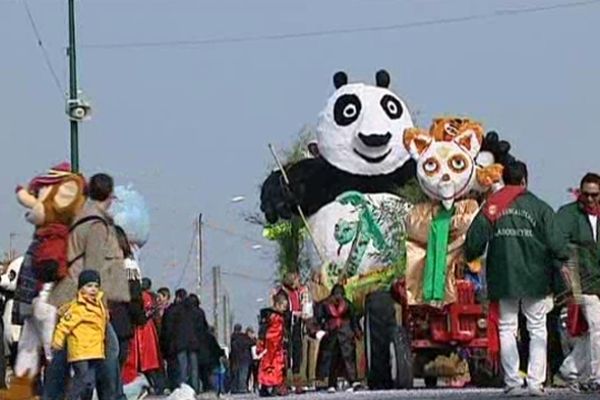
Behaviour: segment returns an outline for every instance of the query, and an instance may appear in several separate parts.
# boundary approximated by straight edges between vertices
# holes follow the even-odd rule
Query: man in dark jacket
[[[579,196],[577,200],[560,208],[557,214],[557,218],[561,228],[567,236],[570,243],[573,247],[577,262],[578,276],[573,281],[573,291],[588,324],[588,332],[578,339],[572,352],[564,361],[560,369],[560,376],[568,382],[570,387],[578,391],[579,387],[578,382],[588,383],[584,386],[594,391],[600,390],[600,297],[600,220],[600,175],[588,172],[581,181],[579,191]]]
[[[526,189],[528,176],[526,165],[521,162],[513,162],[504,167],[503,179],[506,186],[491,196],[473,222],[467,234],[465,246],[466,261],[472,261],[483,255],[487,246],[486,272],[489,299],[499,303],[500,358],[504,373],[507,394],[516,396],[525,394],[519,374],[519,355],[516,341],[520,308],[527,319],[527,328],[531,338],[527,382],[530,396],[544,396],[543,383],[546,378],[547,356],[547,338],[546,315],[552,308],[551,286],[555,259],[564,261],[568,259],[567,243],[556,222],[553,209]]]
[[[248,391],[247,380],[252,360],[251,348],[253,344],[251,338],[242,331],[242,327],[239,323],[234,326],[234,331],[231,336],[230,347],[231,345],[230,360],[232,375],[232,393],[247,393]]]
[[[161,324],[162,328],[160,334],[160,342],[161,352],[167,363],[167,373],[168,385],[171,390],[175,390],[178,385],[178,376],[179,376],[176,350],[174,346],[173,336],[175,335],[175,317],[178,313],[178,309],[183,307],[183,302],[187,296],[186,289],[176,289],[174,302],[164,311]]]
[[[171,338],[177,358],[179,372],[178,385],[185,383],[193,387],[196,393],[199,393],[199,364],[208,364],[210,358],[209,352],[204,352],[206,360],[199,360],[200,353],[205,344],[208,327],[204,313],[200,308],[198,297],[191,293],[183,302],[183,306],[177,308],[173,320],[174,329]]]

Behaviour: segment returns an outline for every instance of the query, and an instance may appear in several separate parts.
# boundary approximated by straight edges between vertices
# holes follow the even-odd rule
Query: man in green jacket
[[[552,208],[527,190],[527,169],[524,163],[516,161],[505,166],[503,177],[505,187],[492,195],[474,220],[467,234],[465,246],[466,261],[472,261],[483,255],[487,246],[486,274],[489,298],[494,303],[499,303],[500,360],[504,371],[505,393],[510,396],[519,396],[527,394],[534,396],[544,396],[543,383],[546,379],[547,345],[546,315],[552,308],[551,284],[555,259],[568,260],[567,243],[555,220]],[[519,374],[519,354],[516,341],[519,309],[525,314],[530,338],[530,354],[527,375],[528,390],[523,388],[523,381]]]
[[[580,382],[585,387],[593,391],[600,391],[600,297],[600,232],[600,175],[588,172],[581,181],[578,200],[564,206],[558,211],[557,218],[561,228],[567,236],[570,243],[576,250],[581,293],[574,293],[588,324],[588,332],[578,338],[572,352],[564,361],[559,371],[562,379],[566,380],[572,389],[579,392]]]

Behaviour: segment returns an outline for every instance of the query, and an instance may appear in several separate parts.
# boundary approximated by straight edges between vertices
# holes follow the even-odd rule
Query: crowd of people
[[[154,293],[150,279],[141,277],[134,250],[123,229],[116,225],[108,212],[114,197],[113,179],[108,174],[96,174],[89,180],[88,200],[69,228],[68,251],[71,272],[54,286],[44,300],[57,310],[50,334],[35,345],[43,349],[43,373],[19,372],[21,349],[0,349],[2,354],[17,354],[1,361],[3,369],[8,361],[14,373],[9,390],[0,392],[1,400],[29,399],[38,396],[44,399],[89,399],[95,389],[99,399],[125,399],[126,385],[144,378],[151,392],[158,395],[171,393],[186,384],[196,393],[207,391],[241,393],[256,390],[262,396],[285,395],[291,390],[301,394],[317,381],[324,381],[329,392],[339,391],[338,378],[344,378],[350,391],[360,388],[356,344],[364,335],[352,303],[346,297],[343,285],[336,284],[327,294],[317,272],[305,286],[296,272],[288,273],[271,295],[271,306],[260,311],[258,334],[250,327],[235,326],[227,350],[219,344],[196,295],[177,288],[172,299],[170,290],[163,286]],[[561,208],[557,213],[527,189],[529,177],[525,163],[513,162],[505,167],[503,175],[504,187],[489,197],[475,218],[466,236],[465,261],[477,260],[486,252],[487,295],[490,302],[490,321],[497,317],[501,362],[507,394],[543,396],[548,366],[548,314],[554,307],[554,300],[568,292],[570,349],[556,375],[574,391],[600,391],[600,220],[600,176],[590,172],[581,179],[577,200]],[[525,316],[529,343],[526,387],[519,371],[520,363],[517,343],[519,314]],[[15,306],[12,319],[26,318],[27,308]],[[28,278],[28,270],[23,266],[18,281]],[[307,338],[320,342],[316,351]],[[15,300],[21,300],[25,294],[16,291]],[[29,290],[44,291],[44,287],[33,287]],[[19,342],[25,341],[25,326]],[[6,385],[3,371],[0,384]]]
[[[174,391],[185,383],[197,393],[210,390],[224,392],[223,368],[227,365],[226,355],[207,322],[197,295],[188,293],[183,289],[177,289],[172,302],[170,289],[163,287],[154,292],[150,279],[141,277],[141,271],[136,260],[135,249],[123,228],[116,225],[109,211],[114,198],[114,184],[111,176],[101,173],[90,178],[87,190],[87,201],[70,226],[68,237],[69,273],[45,294],[40,302],[40,287],[31,286],[33,302],[33,317],[23,305],[24,294],[18,290],[29,280],[36,283],[27,267],[32,257],[26,254],[18,276],[17,290],[2,292],[2,308],[13,302],[11,321],[24,321],[17,347],[2,349],[2,356],[9,354],[8,360],[0,359],[2,368],[0,399],[5,400],[31,399],[37,396],[44,399],[90,399],[95,388],[99,399],[126,400],[125,387],[144,378],[147,382],[145,391],[160,395]],[[23,365],[38,363],[38,356],[43,365],[39,371],[23,370]],[[50,321],[48,326],[37,325],[31,331],[27,325],[34,317],[37,324],[41,320]],[[13,372],[9,384],[5,378],[7,363]],[[17,278],[11,275],[5,282],[3,274],[3,288]],[[43,351],[43,358],[34,354],[40,347]],[[42,294],[47,285],[41,287]]]

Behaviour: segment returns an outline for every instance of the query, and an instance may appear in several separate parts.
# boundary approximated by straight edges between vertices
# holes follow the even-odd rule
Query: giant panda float
[[[376,86],[359,83],[349,83],[345,72],[337,72],[334,77],[335,91],[321,113],[316,127],[317,141],[311,149],[314,157],[305,159],[285,168],[290,180],[289,190],[281,181],[281,174],[277,171],[269,176],[262,187],[261,208],[268,222],[275,223],[279,218],[290,219],[294,210],[294,203],[299,205],[307,216],[309,225],[319,251],[327,262],[328,268],[324,273],[330,286],[336,282],[343,269],[347,277],[367,273],[372,269],[386,264],[397,246],[385,238],[391,238],[390,230],[402,229],[398,224],[389,224],[386,210],[394,210],[406,214],[410,206],[393,192],[415,176],[415,166],[402,143],[403,131],[414,126],[405,101],[389,89],[390,79],[388,72],[382,70],[376,74]],[[318,263],[315,254],[310,260]],[[402,215],[397,215],[397,220],[401,220]]]
[[[412,374],[392,374],[404,370],[410,356],[410,343],[402,327],[397,327],[393,297],[388,289],[396,275],[391,267],[399,257],[405,231],[405,220],[412,205],[397,195],[399,189],[416,176],[416,166],[403,142],[403,133],[414,125],[405,101],[390,89],[390,76],[384,69],[376,73],[376,86],[360,83],[348,83],[348,76],[343,72],[335,73],[333,80],[335,90],[320,113],[316,129],[317,140],[310,149],[313,157],[285,166],[290,185],[285,183],[280,170],[274,171],[264,182],[261,191],[261,209],[271,225],[281,219],[289,219],[296,214],[297,205],[304,211],[324,265],[313,256],[310,265],[321,269],[326,285],[330,286],[341,278],[347,285],[368,282],[352,300],[365,312],[365,341],[368,369],[368,382],[371,389],[412,387]],[[489,133],[481,149],[490,156],[487,162],[509,160],[509,143],[498,140],[498,134]],[[394,357],[390,357],[390,348],[396,349]]]

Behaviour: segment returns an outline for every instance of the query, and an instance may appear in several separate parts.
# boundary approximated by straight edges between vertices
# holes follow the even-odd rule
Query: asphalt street
[[[342,392],[333,394],[323,392],[313,393],[309,393],[302,395],[290,395],[285,398],[293,400],[304,400],[321,399],[340,400],[344,399],[373,400],[412,399],[433,399],[456,400],[484,400],[505,399],[509,398],[499,389],[441,389],[424,389],[389,391],[361,391],[353,393]],[[547,396],[545,398],[554,400],[587,399],[598,399],[598,394],[575,394],[566,389],[550,389]],[[258,395],[228,395],[223,399],[240,400],[259,399]],[[213,396],[199,396],[198,399],[214,399],[217,397]],[[537,399],[534,397],[519,397],[519,399]],[[149,397],[146,399],[160,399],[157,397]]]

